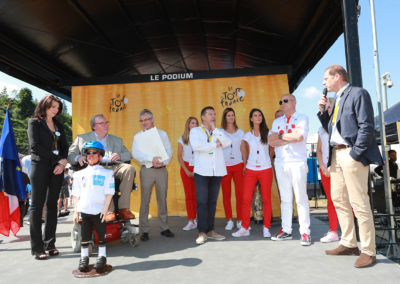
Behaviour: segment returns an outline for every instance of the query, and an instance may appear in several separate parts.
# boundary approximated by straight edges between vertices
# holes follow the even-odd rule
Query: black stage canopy
[[[72,96],[70,86],[109,82],[133,81],[137,75],[188,72],[218,72],[223,75],[233,72],[257,69],[284,67],[288,70],[290,91],[293,91],[339,36],[343,31],[342,0],[133,0],[1,0],[0,5],[0,70],[8,74],[68,99]]]

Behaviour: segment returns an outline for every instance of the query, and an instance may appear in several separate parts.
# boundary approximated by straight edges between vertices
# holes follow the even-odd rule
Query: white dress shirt
[[[80,197],[77,206],[77,211],[83,213],[95,215],[101,213],[106,201],[106,195],[109,194],[114,195],[115,191],[115,186],[113,170],[103,168],[97,165],[92,166],[88,165],[85,169],[75,172],[74,171],[73,180],[72,195]]]
[[[182,156],[183,161],[188,162],[190,167],[194,165],[194,153],[192,148],[190,144],[191,143],[185,144],[183,143],[182,136],[178,139],[178,143],[179,143],[182,145],[183,149],[183,158]]]
[[[337,128],[337,116],[335,122],[332,126],[332,131],[330,141],[330,145],[341,145],[341,144],[345,145],[349,145],[343,138],[340,134]],[[349,85],[349,83],[348,83],[337,92],[336,96],[336,100],[339,100],[341,97],[344,91]],[[340,110],[340,107],[338,110],[338,114]],[[340,102],[338,105],[338,107],[340,106]]]
[[[248,160],[245,168],[256,171],[263,170],[273,167],[272,166],[269,154],[269,147],[268,143],[263,145],[261,142],[261,136],[255,136],[252,132],[248,132],[244,135],[243,139],[248,143],[249,147]]]
[[[227,174],[225,162],[222,148],[230,145],[231,141],[224,133],[223,129],[214,129],[212,132],[208,131],[203,125],[199,127],[192,128],[190,132],[190,143],[193,149],[194,153],[194,173],[204,176],[223,176]],[[222,145],[222,147],[217,148],[217,139]]]
[[[275,147],[275,162],[292,162],[307,161],[307,145],[306,147],[308,133],[309,129],[308,117],[306,115],[295,112],[292,116],[288,117],[284,115],[274,120],[272,127],[271,132],[278,133],[290,133],[295,132],[299,133],[303,136],[303,140],[299,142],[291,142],[285,145]]]
[[[241,153],[240,149],[241,141],[244,135],[244,131],[242,129],[238,129],[235,133],[232,134],[224,130],[224,134],[231,140],[231,145],[227,147],[223,148],[224,157],[226,166],[233,166],[239,164],[243,162]]]

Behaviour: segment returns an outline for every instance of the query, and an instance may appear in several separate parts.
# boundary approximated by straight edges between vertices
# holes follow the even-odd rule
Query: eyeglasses
[[[285,100],[280,100],[279,103],[279,105],[282,105],[284,103],[288,103],[290,101],[294,101],[294,99],[283,99]]]
[[[96,151],[87,151],[86,154],[86,155],[90,156],[88,155],[96,155],[100,153]]]
[[[102,126],[108,125],[111,123],[108,121],[104,122],[96,123],[94,123]]]
[[[139,120],[140,123],[142,123],[146,121],[153,119],[151,118],[144,118],[146,119],[141,120],[143,119]]]

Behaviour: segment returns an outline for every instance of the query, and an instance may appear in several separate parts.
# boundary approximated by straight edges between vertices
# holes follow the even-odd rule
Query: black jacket
[[[58,161],[64,158],[67,158],[68,152],[68,147],[66,137],[63,128],[62,124],[55,119],[53,119],[55,125],[58,131],[61,134],[58,140],[59,155],[55,155],[53,152],[54,148],[54,137],[51,130],[48,127],[46,121],[38,118],[31,118],[28,122],[28,135],[30,152],[32,161],[43,162],[49,162],[53,165],[57,165]]]

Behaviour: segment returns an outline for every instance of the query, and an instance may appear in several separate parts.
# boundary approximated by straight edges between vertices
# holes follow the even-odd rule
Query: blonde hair
[[[186,122],[184,132],[182,136],[182,140],[185,145],[188,145],[189,143],[190,126],[190,124],[192,120],[196,120],[197,122],[197,124],[199,124],[198,119],[195,117],[189,117]]]

